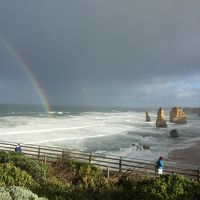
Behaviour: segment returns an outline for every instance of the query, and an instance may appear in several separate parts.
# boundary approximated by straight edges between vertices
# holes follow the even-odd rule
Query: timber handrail
[[[89,152],[72,150],[70,149],[65,149],[57,147],[44,146],[31,144],[21,144],[22,148],[23,154],[38,160],[42,160],[46,163],[48,161],[56,161],[60,159],[64,159],[75,160],[83,162],[89,162],[104,169],[116,171],[121,172],[126,172],[128,171],[137,172],[150,175],[155,175],[155,160],[152,161],[148,160],[136,159],[127,157],[123,157],[111,155],[105,155]],[[169,162],[165,162],[164,174],[171,174],[175,173],[177,174],[181,174],[192,179],[200,181],[200,171],[198,166],[185,165]],[[0,150],[10,151],[14,151],[15,147],[17,143],[15,142],[4,141],[0,140]]]

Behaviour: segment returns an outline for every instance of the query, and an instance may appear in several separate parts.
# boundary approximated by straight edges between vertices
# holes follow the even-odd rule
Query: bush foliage
[[[2,188],[0,188],[0,199],[3,200],[48,200],[45,198],[40,198],[35,194],[25,188],[17,186],[12,186],[6,189]]]
[[[48,167],[42,163],[36,160],[33,160],[24,156],[23,154],[19,153],[12,152],[0,151],[0,163],[12,163],[17,167],[18,167],[22,170],[24,170],[28,172],[34,179],[39,179],[46,176],[48,172]]]
[[[53,169],[50,170],[47,166],[40,162],[26,157],[19,153],[0,151],[0,199],[10,200],[14,199],[18,200],[25,199],[42,199],[37,196],[45,197],[50,200],[80,200],[84,199],[93,200],[112,200],[110,199],[119,200],[141,200],[198,200],[200,196],[200,183],[189,179],[179,175],[163,175],[159,177],[151,178],[132,175],[123,176],[114,181],[106,179],[103,175],[102,170],[89,163],[82,163],[74,161],[68,161],[66,166],[65,162],[59,164],[58,166],[62,165],[57,171],[61,169],[66,173],[70,173],[70,178],[63,179],[61,176],[55,176],[56,173],[50,173]]]
[[[23,186],[29,188],[33,187],[35,183],[32,177],[26,171],[22,171],[20,168],[16,167],[11,163],[3,163],[5,164],[0,164],[0,172],[1,176],[0,177],[0,181],[2,186],[13,186],[11,185]]]
[[[71,185],[69,184],[64,183],[58,179],[54,177],[43,180],[40,184],[40,185],[36,191],[36,193],[40,195],[40,196],[44,196],[48,198],[49,199],[55,200],[70,199],[69,197],[70,195]]]
[[[150,179],[139,180],[135,181],[134,180],[130,178],[124,177],[119,181],[120,185],[123,186],[123,193],[126,194],[126,199],[132,199],[161,200],[195,200],[199,199],[200,195],[200,186],[199,182],[191,180],[183,176],[179,175],[162,175],[162,176]]]
[[[74,173],[74,177],[72,181],[73,184],[78,185],[81,189],[85,189],[91,191],[99,191],[101,190],[109,187],[109,184],[108,179],[105,178],[102,173],[102,170],[89,163],[81,163],[76,161],[72,161],[71,166],[72,172]]]

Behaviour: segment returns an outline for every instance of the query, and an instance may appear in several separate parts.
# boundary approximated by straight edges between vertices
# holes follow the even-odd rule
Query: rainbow
[[[0,41],[3,45],[8,51],[11,55],[16,61],[23,71],[24,71],[31,83],[31,84],[38,95],[41,102],[45,110],[48,114],[50,113],[51,109],[48,102],[47,98],[40,85],[38,81],[35,77],[33,73],[31,71],[29,66],[21,56],[9,42],[3,38],[0,34]]]

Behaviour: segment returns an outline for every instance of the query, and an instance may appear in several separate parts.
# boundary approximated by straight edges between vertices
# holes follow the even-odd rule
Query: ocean
[[[157,109],[152,109],[142,108],[138,109],[130,108],[77,108],[55,108],[49,113],[46,112],[37,107],[25,106],[8,106],[0,105],[0,140],[14,142],[24,144],[34,144],[44,146],[52,146],[95,153],[98,153],[106,155],[115,155],[125,157],[129,157],[148,160],[152,160],[157,158],[161,155],[166,157],[169,150],[191,144],[193,140],[200,138],[200,117],[195,114],[188,114],[188,118],[187,124],[174,124],[169,122],[169,116],[170,108],[164,109],[168,127],[166,128],[156,128],[155,123],[156,121]],[[169,132],[173,129],[177,129],[179,133],[179,138],[172,138]],[[149,112],[151,118],[151,122],[145,122],[145,111]],[[149,146],[149,149],[143,149],[143,145]],[[142,149],[136,147],[138,146]]]

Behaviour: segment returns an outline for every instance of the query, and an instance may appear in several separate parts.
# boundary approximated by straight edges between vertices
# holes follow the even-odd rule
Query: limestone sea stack
[[[150,116],[148,112],[145,112],[146,118],[146,122],[150,122],[151,120]]]
[[[156,127],[166,128],[167,126],[166,120],[165,119],[164,110],[161,108],[160,107],[157,113]]]
[[[187,122],[187,118],[186,114],[181,107],[175,107],[171,109],[170,114],[170,120],[169,118],[170,122],[171,122],[179,124],[185,124]]]

